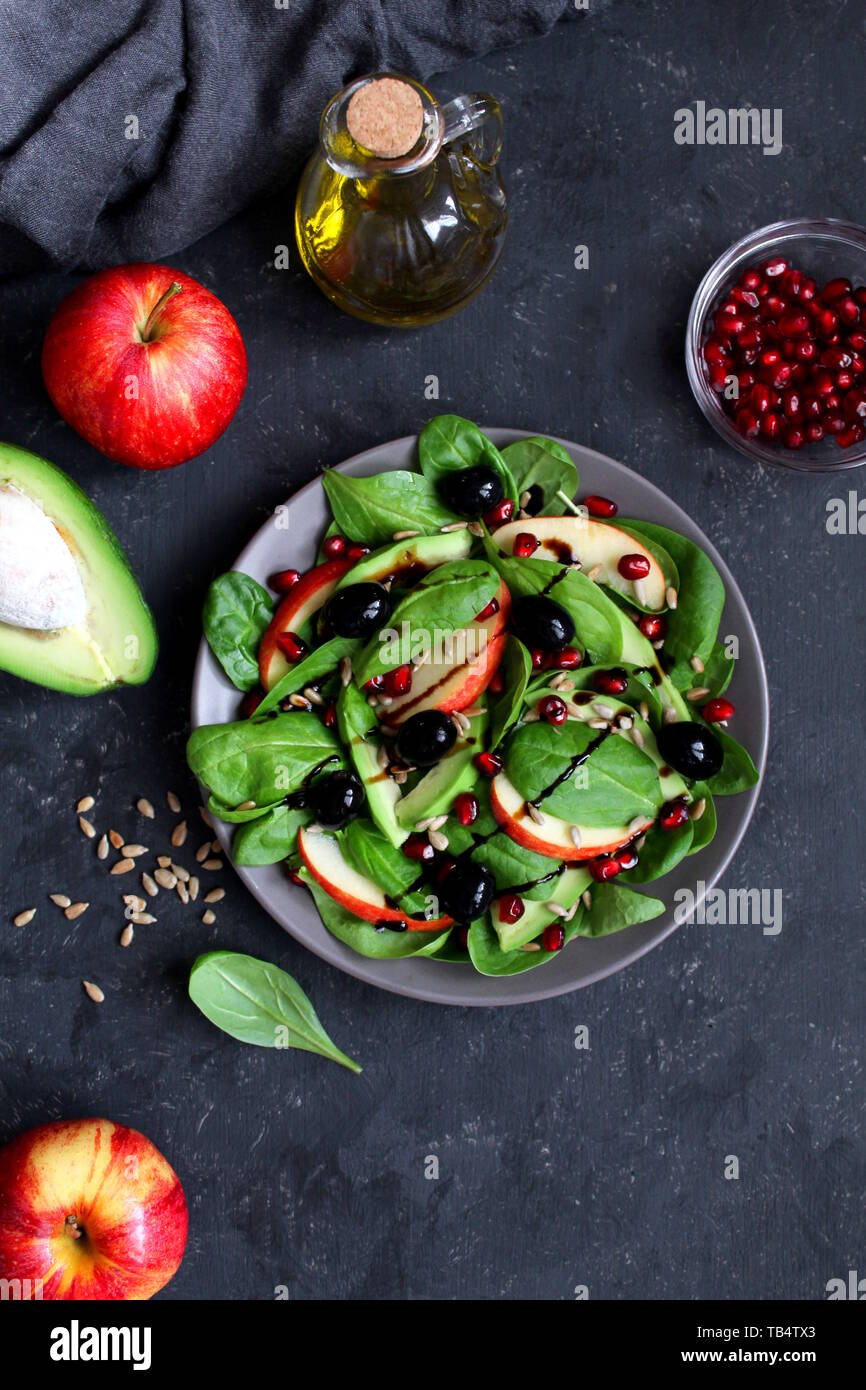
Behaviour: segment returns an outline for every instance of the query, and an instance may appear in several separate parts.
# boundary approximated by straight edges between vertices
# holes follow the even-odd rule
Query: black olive
[[[550,598],[540,594],[517,599],[512,611],[512,624],[519,637],[531,648],[539,648],[546,651],[560,650],[569,644],[575,635],[575,625],[567,610]]]
[[[457,731],[454,723],[447,715],[437,710],[427,710],[412,715],[400,729],[396,742],[397,752],[402,760],[413,766],[428,767],[438,762],[454,746]]]
[[[358,815],[365,800],[364,787],[356,775],[346,771],[336,771],[321,778],[307,791],[306,800],[317,820],[326,827],[337,828]]]
[[[542,487],[538,484],[533,484],[528,490],[528,496],[522,509],[531,516],[536,516],[541,512],[544,501],[544,493]]]
[[[703,725],[693,722],[679,722],[663,725],[657,737],[659,751],[667,764],[685,778],[700,780],[712,777],[720,770],[723,760],[723,751],[721,743],[714,733]]]
[[[446,875],[439,892],[440,908],[457,922],[468,923],[481,916],[489,907],[495,892],[495,880],[488,869],[470,860],[462,860]]]
[[[493,469],[485,465],[477,465],[469,468],[456,470],[443,476],[438,483],[439,492],[448,507],[457,514],[475,520],[503,500],[504,492],[501,478]]]
[[[348,638],[368,636],[388,622],[392,609],[390,595],[383,585],[375,582],[366,582],[350,585],[334,593],[325,606],[325,628],[337,636]]]

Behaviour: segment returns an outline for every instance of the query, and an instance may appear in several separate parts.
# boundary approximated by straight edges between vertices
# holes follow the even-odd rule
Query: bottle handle
[[[485,125],[490,127],[485,133],[484,163],[494,164],[499,157],[502,145],[502,116],[499,102],[489,93],[478,92],[457,97],[442,107],[444,127],[442,145],[449,145]]]

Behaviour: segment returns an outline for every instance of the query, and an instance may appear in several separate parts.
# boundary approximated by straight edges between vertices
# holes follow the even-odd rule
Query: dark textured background
[[[862,1265],[864,1166],[861,1131],[863,1026],[862,743],[858,732],[864,538],[827,536],[824,503],[863,482],[761,471],[719,445],[690,398],[681,360],[689,298],[706,266],[736,235],[784,215],[862,217],[863,16],[858,4],[630,2],[458,71],[436,85],[443,95],[485,86],[503,98],[512,222],[505,260],[490,288],[460,317],[417,334],[379,333],[331,309],[301,273],[272,270],[273,246],[291,239],[290,196],[259,205],[175,259],[224,298],[239,320],[250,356],[250,384],[234,425],[207,457],[160,476],[137,475],[99,458],[55,417],[41,386],[38,348],[53,307],[73,281],[40,275],[0,290],[0,436],[55,459],[93,495],[121,536],[158,616],[163,654],[149,686],[81,703],[2,676],[3,926],[0,932],[0,1139],[50,1116],[100,1113],[145,1130],[179,1169],[191,1206],[191,1237],[183,1267],[163,1297],[270,1298],[281,1283],[293,1297],[567,1297],[582,1283],[594,1298],[823,1298],[826,1280]],[[202,594],[277,502],[324,465],[419,426],[431,411],[422,391],[428,373],[440,376],[440,407],[489,423],[560,433],[620,458],[670,492],[715,541],[739,579],[763,640],[774,703],[770,763],[759,809],[726,883],[784,890],[785,923],[777,939],[749,927],[684,929],[637,965],[589,990],[539,1006],[496,1012],[444,1010],[376,992],[307,955],[267,919],[226,870],[228,893],[212,929],[178,902],[122,952],[117,894],[130,880],[103,880],[72,813],[77,796],[94,792],[96,824],[141,833],[130,803],[142,792],[161,805],[159,825],[166,835],[165,787],[182,794],[197,845],[196,799],[182,759]],[[196,952],[218,944],[276,960],[300,979],[335,1039],[365,1064],[360,1080],[308,1054],[249,1050],[214,1031],[184,998],[186,971]],[[783,108],[785,149],[776,159],[749,148],[682,149],[673,143],[673,110],[695,99]],[[57,889],[93,903],[75,926],[45,900]],[[99,980],[108,997],[100,1009],[83,996],[81,977]],[[24,931],[8,925],[12,913],[34,903],[40,912]],[[590,245],[590,272],[572,269],[575,243]],[[589,1025],[590,1051],[574,1051],[575,1025]],[[723,1180],[727,1154],[740,1156],[740,1181]],[[424,1180],[426,1154],[439,1155],[440,1180]]]

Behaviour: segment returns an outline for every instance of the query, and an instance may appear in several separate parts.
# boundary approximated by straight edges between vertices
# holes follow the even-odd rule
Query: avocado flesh
[[[397,821],[410,829],[421,819],[440,815],[450,810],[455,797],[475,784],[478,774],[473,764],[473,758],[482,747],[488,721],[487,710],[470,717],[471,728],[465,739],[459,739],[448,753],[418,781],[412,790],[401,798],[397,807]]]
[[[89,695],[121,684],[141,684],[149,678],[156,660],[157,636],[153,620],[124,553],[100,512],[78,486],[55,465],[29,452],[7,444],[0,444],[0,487],[28,497],[50,520],[71,554],[87,601],[80,623],[46,630],[0,622],[0,668],[32,682],[74,695]]]
[[[524,900],[524,913],[515,923],[499,922],[498,899],[491,905],[491,916],[502,951],[511,951],[533,940],[549,925],[559,918],[547,909],[547,903],[554,902],[567,909],[573,905],[591,882],[590,875],[586,869],[577,867],[566,869],[552,887],[549,896],[544,900]]]
[[[364,786],[369,814],[378,828],[395,847],[399,848],[409,835],[397,821],[396,809],[401,797],[401,788],[378,762],[378,745],[368,737],[379,726],[376,716],[357,687],[351,683],[342,689],[337,701],[337,720],[340,737],[348,748],[353,765]]]
[[[410,538],[378,549],[354,565],[342,578],[336,588],[340,589],[363,582],[380,581],[392,576],[399,584],[402,573],[421,567],[430,570],[442,564],[469,557],[474,538],[468,530],[462,529],[457,531]]]

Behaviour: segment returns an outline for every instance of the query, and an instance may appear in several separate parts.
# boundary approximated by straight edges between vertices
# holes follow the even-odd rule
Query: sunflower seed
[[[172,862],[170,866],[171,871],[179,881],[186,883],[189,881],[190,875],[188,871],[184,867]]]
[[[376,756],[378,766],[382,769],[387,768],[390,762],[390,756],[388,750],[384,744],[380,744],[377,749]]]
[[[592,907],[592,897],[590,889],[585,889],[581,896],[581,900],[586,911],[590,911]]]
[[[170,811],[176,814],[181,811],[181,802],[177,795],[172,791],[166,791],[166,800]]]
[[[634,591],[636,602],[642,607],[646,607],[645,585],[642,579],[638,579],[634,581]]]
[[[581,848],[582,838],[578,825],[571,824],[569,828],[569,834],[573,844],[577,848]]]
[[[113,864],[109,871],[113,875],[122,875],[135,869],[135,863],[134,859],[128,858],[123,858]]]
[[[189,901],[189,893],[186,884],[181,880],[179,880],[176,885],[176,891],[180,899],[185,906]]]
[[[340,662],[340,673],[341,683],[343,687],[347,687],[351,683],[352,677],[352,662],[350,656],[344,656]]]
[[[155,916],[144,911],[140,911],[130,914],[130,920],[137,925],[147,925],[155,923],[157,919]]]
[[[652,646],[654,650],[659,651],[664,649],[665,642],[663,637],[652,642]]]
[[[250,810],[256,808],[257,804],[254,800],[247,800],[236,806],[235,810],[240,812]]]
[[[678,713],[673,707],[667,707],[663,713],[663,723],[667,724],[671,724],[678,721]]]
[[[200,883],[198,877],[191,875],[188,886],[189,896],[192,901],[194,901],[198,898]]]
[[[704,671],[705,667],[703,660],[697,655],[693,655],[690,659],[690,665],[693,671],[697,673],[701,673]]]
[[[115,849],[121,849],[124,843],[123,837],[117,831],[112,829],[108,832],[108,836],[111,846]]]
[[[22,927],[27,925],[36,916],[36,907],[20,911],[13,919],[13,925],[17,927]]]
[[[428,829],[428,840],[434,849],[441,852],[447,849],[449,843],[448,838],[441,830]]]
[[[225,889],[218,887],[209,891],[204,897],[204,902],[210,904],[220,902],[225,896]]]
[[[311,686],[308,686],[303,688],[303,694],[312,705],[321,706],[325,703],[324,699],[318,691]]]
[[[187,835],[187,824],[186,820],[182,820],[173,828],[170,839],[172,847],[182,847],[186,841]]]
[[[141,797],[136,803],[136,807],[140,814],[149,819],[154,819],[155,815],[154,807],[148,799]]]
[[[122,899],[126,905],[134,912],[143,912],[146,908],[146,901],[134,894],[126,894]]]
[[[686,692],[686,698],[690,703],[695,703],[703,699],[711,693],[708,687],[698,686]]]
[[[96,853],[99,860],[104,860],[108,857],[109,849],[109,844],[107,835],[103,834],[100,838],[97,847]]]
[[[465,520],[447,524],[439,528],[441,532],[446,533],[467,529],[469,523]]]
[[[174,889],[177,881],[176,877],[170,869],[161,867],[155,870],[154,877],[159,886],[168,890]]]
[[[135,859],[150,852],[146,847],[137,843],[127,844],[123,846],[121,853],[124,858]]]
[[[416,537],[421,533],[417,530],[406,529],[394,532],[391,538],[395,541],[399,541]]]
[[[456,727],[459,734],[465,734],[471,730],[471,722],[462,711],[452,711],[450,716],[452,721]]]
[[[670,585],[666,590],[666,602],[669,609],[676,610],[678,598],[677,591]]]
[[[609,705],[603,702],[593,702],[592,708],[601,716],[607,720],[613,719],[616,711]]]
[[[431,648],[426,647],[412,659],[412,665],[414,669],[418,669],[428,661],[430,660],[431,654]]]
[[[635,727],[631,731],[631,738],[637,748],[641,750],[644,746],[644,739],[639,729]]]
[[[132,942],[134,934],[134,929],[131,923],[127,923],[120,934],[119,943],[122,947],[128,947]]]
[[[569,699],[565,701],[567,713],[573,717],[579,718],[581,714],[581,707]]]
[[[541,945],[537,942],[527,942],[520,948],[523,952],[528,953],[537,952],[541,950]]]
[[[535,805],[530,802],[527,805],[527,810],[530,817],[534,823],[540,826],[544,824],[545,817]]]
[[[89,795],[87,795],[80,799],[76,806],[76,813],[80,814],[84,814],[93,808],[95,801],[93,797]]]
[[[690,816],[693,821],[698,821],[703,815],[706,809],[706,798],[703,797],[696,801],[690,809]]]
[[[551,900],[544,904],[544,909],[555,917],[560,918],[566,916],[567,910],[561,903]]]
[[[636,851],[640,852],[643,848],[646,841],[646,835],[642,833],[634,842],[634,847]]]
[[[551,679],[548,685],[548,689],[555,692],[561,688],[566,678],[564,674],[561,672]]]
[[[63,909],[68,908],[71,904],[71,900],[66,894],[50,894],[50,900],[57,906]]]
[[[531,500],[531,494],[529,490],[524,490],[519,497],[519,506],[522,510],[526,508]]]
[[[636,816],[628,824],[627,829],[630,836],[642,829],[644,825],[644,818],[640,816]]]
[[[523,723],[540,721],[540,715],[536,706],[527,711],[523,718]]]
[[[379,704],[383,707],[390,706],[393,702],[393,697],[381,693],[378,697]]]
[[[602,572],[602,565],[594,565],[587,573],[587,578],[593,581],[597,580]]]
[[[633,720],[629,715],[622,714],[617,717],[617,725],[620,730],[626,732],[632,729],[633,725]]]
[[[198,863],[201,863],[206,858],[207,858],[210,852],[210,842],[208,841],[201,845],[197,851],[195,856]]]
[[[638,711],[641,717],[645,721],[647,721],[649,717],[649,708],[646,701],[641,701],[638,707]]]
[[[90,839],[94,838],[96,834],[96,831],[92,823],[83,816],[79,816],[78,821],[79,827],[84,835]]]
[[[198,808],[200,816],[205,825],[212,828],[212,820],[208,811],[202,804]]]
[[[609,727],[608,722],[604,719],[592,719],[588,721],[588,727],[599,730],[607,729]]]
[[[477,521],[470,521],[467,527],[468,531],[473,535],[477,537],[482,537],[484,534],[484,529],[481,523]]]
[[[95,1003],[100,1004],[104,1002],[105,996],[103,990],[96,984],[83,979],[82,984],[86,994]]]
[[[371,709],[377,709],[379,704],[378,696],[373,695],[367,696],[367,702]]]
[[[220,871],[223,867],[223,861],[218,858],[208,858],[202,862],[202,869],[209,871]],[[313,826],[308,826],[307,829],[308,832],[313,830]]]
[[[206,909],[202,915],[202,919],[203,923],[210,925],[214,923],[216,919],[215,914],[210,909]]]
[[[577,901],[566,911],[564,919],[566,922],[570,922],[576,914],[579,905]]]
[[[571,679],[566,677],[562,681],[559,687],[561,693],[573,691],[576,683]]]
[[[428,830],[432,823],[433,818],[427,818],[418,821],[415,825],[415,831],[418,833],[422,833]]]
[[[162,855],[157,857],[157,863],[160,868],[170,868],[171,861],[170,856]]]

